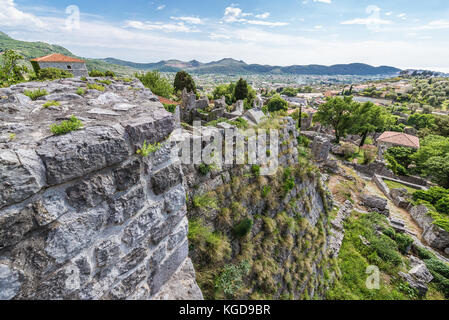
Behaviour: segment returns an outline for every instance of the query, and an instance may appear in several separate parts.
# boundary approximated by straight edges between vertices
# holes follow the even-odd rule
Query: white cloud
[[[211,33],[209,36],[210,39],[214,40],[218,40],[222,39],[227,40],[233,38],[229,35],[223,34]]]
[[[432,21],[426,25],[423,26],[415,27],[414,30],[434,30],[445,29],[449,29],[449,20],[436,20]]]
[[[150,31],[154,30],[158,30],[166,32],[182,32],[186,33],[191,32],[196,32],[198,31],[187,26],[183,23],[182,22],[174,24],[158,22],[145,22],[133,20],[131,21],[127,21],[125,27],[132,28],[140,30]]]
[[[273,27],[278,26],[284,26],[288,25],[288,23],[282,22],[272,22],[257,20],[247,20],[246,23],[254,25],[267,26]]]
[[[392,24],[392,21],[380,19],[381,18],[374,18],[368,17],[370,18],[358,18],[351,20],[341,22],[341,24],[346,25],[388,25]]]
[[[256,15],[256,18],[261,19],[265,19],[269,17],[270,15],[270,13],[268,12],[264,12],[266,13]]]
[[[200,24],[204,24],[203,20],[201,18],[195,17],[190,17],[187,16],[183,17],[170,17],[171,19],[176,20],[182,21],[191,24],[195,24],[199,25]]]
[[[0,0],[0,27],[17,27],[22,29],[45,28],[46,24],[42,20],[35,16],[31,14],[26,13],[18,9],[17,8],[13,0]]]
[[[161,5],[156,8],[157,10],[161,10],[165,9],[166,5]]]
[[[226,8],[224,14],[223,21],[227,23],[233,23],[237,22],[241,23],[245,23],[253,25],[268,26],[270,27],[285,26],[289,24],[285,22],[272,22],[261,20],[247,19],[244,17],[252,16],[255,14],[251,13],[245,13],[238,7],[231,6]],[[254,16],[257,18],[263,18],[263,19],[267,18],[271,14],[267,12],[263,14]]]
[[[402,14],[398,14],[397,17],[403,20],[406,20],[406,16],[408,16],[404,13],[400,13]]]
[[[313,0],[313,2],[317,2],[330,4],[332,1],[330,0]]]

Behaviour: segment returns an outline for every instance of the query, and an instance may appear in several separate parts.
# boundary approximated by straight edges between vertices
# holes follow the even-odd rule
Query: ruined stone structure
[[[188,256],[186,202],[181,165],[170,156],[174,146],[166,140],[175,127],[174,117],[164,109],[155,96],[139,82],[125,83],[113,80],[104,92],[89,89],[85,95],[75,94],[79,87],[86,89],[86,82],[74,78],[50,82],[35,82],[20,84],[0,91],[0,299],[201,299],[202,295],[195,281],[195,274]],[[74,115],[83,122],[83,129],[55,137],[50,131],[49,126],[70,116]],[[135,154],[145,141],[152,144],[161,143],[160,150],[146,157]],[[34,101],[23,95],[24,89],[33,90],[43,88],[50,94]],[[51,99],[60,102],[59,106],[43,108],[43,104]],[[87,78],[93,84],[97,79]]]
[[[56,68],[67,71],[73,74],[74,77],[88,77],[88,71],[84,60],[82,60],[62,55],[63,54],[52,54],[47,56],[42,57],[31,60],[34,70],[37,73],[39,69],[48,68]]]

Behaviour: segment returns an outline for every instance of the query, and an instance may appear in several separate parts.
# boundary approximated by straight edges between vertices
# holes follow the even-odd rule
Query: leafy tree
[[[418,172],[430,177],[437,183],[445,187],[449,187],[449,138],[435,135],[430,135],[422,140],[421,147],[416,154],[411,157],[414,161]]]
[[[166,98],[170,98],[174,91],[174,89],[167,78],[162,77],[158,70],[150,71],[145,74],[141,74],[137,73],[134,75],[142,82],[144,86],[148,88],[155,94]]]
[[[248,98],[248,85],[245,79],[240,78],[235,87],[234,93],[234,97],[236,101],[241,100]]]
[[[449,137],[449,116],[437,115],[438,116],[434,116],[435,124],[433,128],[433,131],[436,133],[434,134],[440,135],[445,137]]]
[[[337,97],[332,98],[328,99],[326,103],[322,104],[319,108],[315,116],[316,121],[318,121],[323,125],[327,126],[331,126],[335,131],[336,141],[338,143],[340,142],[340,138],[345,136],[348,131],[350,127],[351,118],[351,114],[354,110],[357,105],[358,104],[353,101],[351,95],[343,98]]]
[[[188,92],[192,92],[196,93],[197,92],[196,87],[196,85],[193,79],[190,74],[185,71],[181,71],[176,74],[174,82],[174,88],[175,92],[182,91],[186,88]]]
[[[364,146],[367,137],[369,133],[376,132],[384,131],[385,128],[391,126],[394,121],[390,113],[388,113],[384,107],[374,105],[372,102],[365,102],[367,103],[354,105],[354,109],[351,118],[352,118],[350,132],[361,135],[362,139],[360,145],[360,147]]]
[[[424,114],[416,113],[412,115],[411,115],[408,120],[408,125],[412,126],[418,130],[425,128],[432,128],[435,123],[435,119],[433,115],[429,114]]]
[[[24,80],[24,73],[28,72],[28,69],[24,66],[19,64],[23,60],[23,56],[13,50],[6,50],[0,57],[0,82],[12,83],[16,83]]]
[[[288,110],[288,102],[281,98],[279,94],[278,94],[272,97],[267,105],[267,109],[269,112],[284,111]]]
[[[411,165],[413,161],[412,159],[412,155],[416,153],[416,150],[412,149],[413,148],[399,147],[392,147],[387,150],[387,154],[391,156],[401,165],[405,168],[407,168]]]
[[[297,90],[293,88],[289,87],[283,89],[282,94],[290,97],[295,97],[297,94]]]

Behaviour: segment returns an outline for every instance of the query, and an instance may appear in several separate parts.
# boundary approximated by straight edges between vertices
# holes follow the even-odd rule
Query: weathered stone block
[[[147,209],[126,227],[123,233],[122,241],[131,247],[140,241],[144,240],[149,231],[151,227],[159,221],[156,217],[161,216],[161,205],[154,205]]]
[[[141,185],[123,195],[115,200],[111,200],[109,204],[110,210],[109,222],[113,224],[121,224],[138,213],[145,205],[145,196],[144,189]]]
[[[4,248],[8,246],[13,245],[22,240],[23,236],[34,228],[35,226],[33,219],[34,213],[33,209],[29,205],[28,207],[18,210],[13,209],[7,212],[0,213],[0,249]]]
[[[95,256],[98,268],[99,267],[103,267],[107,265],[111,265],[115,263],[118,259],[120,254],[120,244],[110,240],[105,240],[107,241],[103,241],[100,245],[95,248]]]
[[[106,210],[103,208],[97,208],[84,214],[68,214],[59,219],[59,223],[49,230],[45,251],[59,263],[61,263],[69,259],[79,253],[84,249],[91,245],[97,233],[106,222],[107,214]]]
[[[9,266],[0,262],[0,300],[7,300],[11,299],[15,297],[19,291],[21,286],[21,283],[19,279],[19,274],[17,271],[11,270]]]
[[[133,269],[138,265],[143,262],[143,260],[147,257],[148,251],[145,247],[139,247],[134,249],[120,260],[119,265],[119,270],[121,274],[126,273]]]
[[[114,171],[113,174],[115,181],[116,187],[118,191],[125,191],[133,186],[137,184],[140,178],[141,170],[140,162],[138,160],[134,160],[121,168]]]
[[[45,186],[45,170],[41,161],[34,151],[28,150],[19,150],[16,152],[9,150],[0,150],[0,208],[10,204],[17,203],[31,196],[40,190]]]
[[[69,204],[78,209],[90,208],[94,207],[98,205],[104,201],[116,191],[112,175],[98,175],[90,179],[85,180],[70,187],[66,189]]]
[[[160,265],[156,265],[156,269],[152,270],[152,275],[148,278],[148,282],[151,288],[151,294],[153,295],[159,291],[159,290],[171,277],[184,261],[187,257],[188,253],[188,243],[186,240],[180,247]]]
[[[182,181],[182,174],[181,169],[179,164],[172,164],[153,173],[151,180],[152,185],[154,193],[158,195],[162,194],[167,191],[171,188],[181,183]]]
[[[95,171],[124,161],[129,155],[128,147],[123,137],[120,136],[114,128],[108,127],[90,127],[84,130],[77,131],[61,136],[56,136],[46,139],[39,147],[37,152],[41,157],[47,169],[47,182],[51,185],[59,184],[82,176]]]
[[[133,293],[136,289],[138,284],[145,280],[147,276],[147,274],[145,266],[140,267],[130,275],[126,278],[118,285],[112,289],[109,295],[113,299],[121,300],[125,299]]]
[[[122,124],[129,136],[132,143],[136,146],[142,145],[145,140],[148,143],[153,143],[160,142],[167,138],[174,129],[174,119],[173,115],[165,110],[158,109],[154,111],[151,117],[147,116],[138,118],[136,120],[128,121]]]

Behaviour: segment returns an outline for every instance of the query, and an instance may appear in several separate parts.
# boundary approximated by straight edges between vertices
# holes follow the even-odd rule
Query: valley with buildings
[[[377,67],[357,63],[327,66],[310,65],[274,66],[254,64],[227,58],[211,62],[167,60],[156,63],[136,63],[112,58],[94,59],[79,57],[64,47],[40,42],[20,41],[0,31],[0,300],[415,300],[449,300],[449,77],[446,73],[430,70]]]

